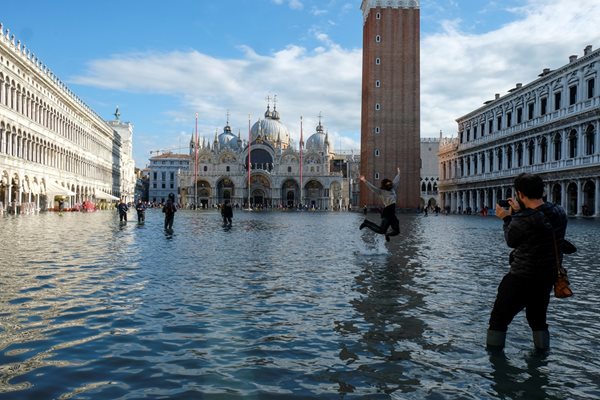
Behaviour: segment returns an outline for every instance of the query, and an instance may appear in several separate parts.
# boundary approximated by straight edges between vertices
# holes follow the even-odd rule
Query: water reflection
[[[2,218],[0,263],[0,398],[233,398],[288,399],[292,398],[471,399],[600,398],[597,382],[600,365],[594,354],[600,350],[596,286],[600,245],[588,239],[597,233],[597,221],[570,221],[569,235],[580,251],[568,261],[576,296],[568,300],[550,302],[551,352],[546,356],[532,354],[531,333],[521,315],[511,324],[505,352],[493,356],[484,351],[484,337],[497,283],[505,272],[508,250],[503,241],[499,221],[493,218],[401,216],[402,234],[388,243],[370,233],[357,230],[363,215],[348,213],[235,213],[232,229],[224,230],[218,212],[180,212],[176,217],[174,234],[165,237],[161,212],[148,209],[146,224],[119,224],[117,215],[108,212]]]

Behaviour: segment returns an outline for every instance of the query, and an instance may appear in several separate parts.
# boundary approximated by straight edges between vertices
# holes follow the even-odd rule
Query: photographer
[[[532,331],[535,348],[539,350],[549,349],[549,334],[546,319],[550,295],[556,277],[555,242],[559,250],[559,256],[562,260],[562,246],[567,224],[567,219],[564,211],[560,206],[545,202],[542,198],[544,189],[543,180],[537,175],[522,173],[514,179],[515,198],[509,198],[506,209],[500,204],[496,204],[496,216],[503,220],[504,235],[507,245],[513,249],[509,257],[510,269],[499,284],[497,296],[491,313],[487,335],[487,348],[504,348],[506,333],[508,326],[516,315],[525,308],[528,323]]]

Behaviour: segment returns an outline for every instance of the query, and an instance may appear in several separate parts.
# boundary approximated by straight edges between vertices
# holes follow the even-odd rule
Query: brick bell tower
[[[361,137],[361,174],[378,187],[384,178],[393,179],[398,166],[401,170],[400,185],[397,191],[397,207],[404,210],[415,209],[420,205],[420,25],[419,0],[362,0],[361,8],[363,15],[363,59],[362,82]],[[360,191],[360,206],[380,207],[378,198],[362,183]]]

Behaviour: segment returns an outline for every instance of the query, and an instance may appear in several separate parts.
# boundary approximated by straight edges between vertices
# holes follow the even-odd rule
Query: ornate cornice
[[[363,13],[363,23],[366,22],[368,15],[370,10],[374,8],[381,8],[414,9],[419,9],[420,5],[420,0],[362,0],[361,9]]]

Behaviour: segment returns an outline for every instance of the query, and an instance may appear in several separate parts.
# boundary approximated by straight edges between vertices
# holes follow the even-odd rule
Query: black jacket
[[[556,238],[559,255],[559,258],[562,262],[562,254],[563,240],[566,232],[567,220],[565,212],[560,206],[549,203],[545,203],[535,209],[525,209],[513,215],[504,218],[504,234],[507,245],[515,250],[511,252],[509,260],[511,273],[522,277],[554,280],[556,273],[556,260],[554,242],[554,238]]]

